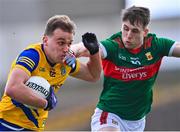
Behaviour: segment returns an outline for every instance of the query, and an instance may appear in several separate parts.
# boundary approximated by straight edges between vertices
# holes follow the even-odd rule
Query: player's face
[[[133,25],[129,23],[131,22],[127,21],[124,21],[122,24],[122,40],[124,44],[124,46],[128,49],[134,49],[139,48],[142,44],[143,46],[143,40],[144,38],[147,34],[148,33],[148,29],[146,27],[145,30],[141,24],[137,24]]]
[[[51,36],[44,36],[43,40],[46,50],[45,48],[45,52],[47,49],[47,56],[50,62],[51,60],[51,63],[63,63],[65,57],[68,51],[73,40],[73,33],[65,32],[61,29],[59,28],[55,30]]]

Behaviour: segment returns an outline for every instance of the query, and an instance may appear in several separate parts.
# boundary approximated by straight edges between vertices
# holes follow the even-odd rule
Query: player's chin
[[[57,64],[58,63],[63,62],[63,61],[65,57],[63,56],[56,56],[55,60]]]
[[[64,63],[64,57],[60,57],[62,58],[58,58],[56,62],[57,63]]]
[[[64,61],[60,59],[58,60],[56,60],[56,64],[59,63],[64,63]]]
[[[126,44],[124,45],[126,49],[132,49],[132,46],[128,45],[130,44]]]

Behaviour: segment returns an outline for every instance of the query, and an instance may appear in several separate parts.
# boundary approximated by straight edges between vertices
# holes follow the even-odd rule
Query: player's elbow
[[[94,78],[90,79],[86,80],[86,81],[93,82],[97,82],[99,80],[97,79]]]
[[[100,79],[95,78],[90,81],[92,82],[96,82]]]
[[[12,88],[6,87],[5,90],[6,95],[10,97],[12,97],[14,93],[13,90],[10,89]]]
[[[14,87],[16,86],[11,85],[13,86],[7,86],[5,87],[5,91],[6,95],[12,98],[15,98],[15,95],[17,91],[16,92]]]
[[[92,77],[90,81],[93,82],[97,82],[100,78],[100,73],[99,75],[93,76]]]

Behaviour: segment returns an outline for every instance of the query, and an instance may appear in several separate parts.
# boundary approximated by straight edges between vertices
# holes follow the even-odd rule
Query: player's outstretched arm
[[[84,45],[84,46],[89,53],[89,60],[86,64],[82,63],[80,63],[80,69],[78,73],[74,75],[74,77],[88,81],[96,81],[100,78],[101,70],[102,69],[101,66],[101,59],[99,51],[99,46],[98,41],[95,34],[91,33],[85,33],[82,37],[82,41]]]
[[[80,42],[76,44],[71,45],[70,49],[71,49],[76,57],[89,57],[90,55],[90,54],[89,50],[85,47],[84,43],[86,40],[83,41],[82,39],[82,42]],[[103,56],[103,52],[100,46],[99,45],[99,51],[102,58]]]
[[[83,43],[84,42],[82,42],[75,44],[71,45],[70,49],[72,50],[75,56],[79,58],[80,57],[89,57],[90,55],[89,51],[87,50]]]

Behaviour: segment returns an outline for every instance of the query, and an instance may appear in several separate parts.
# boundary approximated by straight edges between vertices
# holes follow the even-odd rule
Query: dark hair
[[[150,19],[150,10],[148,8],[144,7],[139,7],[133,6],[129,8],[128,8],[124,10],[123,9],[122,16],[122,21],[126,21],[129,20],[129,21],[132,25],[137,24],[142,24],[142,25],[144,29],[149,23]]]
[[[70,19],[68,16],[64,15],[56,15],[50,18],[49,19],[47,22],[45,29],[45,31],[44,35],[52,35],[55,29],[59,28],[66,32],[72,33],[75,34],[75,26],[76,26],[74,22],[71,20]]]

